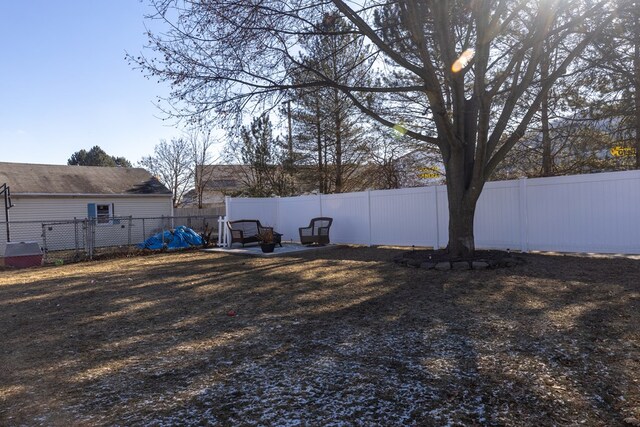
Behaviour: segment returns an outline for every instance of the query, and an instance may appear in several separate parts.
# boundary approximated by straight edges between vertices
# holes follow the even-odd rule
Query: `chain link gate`
[[[4,231],[8,224],[11,228],[11,241],[37,241],[44,251],[45,262],[71,262],[86,259],[92,259],[97,256],[108,253],[130,253],[140,249],[136,246],[152,236],[170,230],[180,225],[185,225],[200,234],[207,237],[207,241],[215,242],[217,238],[218,216],[190,216],[180,217],[153,217],[137,218],[129,216],[125,217],[113,217],[104,222],[100,222],[96,219],[76,218],[67,220],[35,221],[14,221],[9,224],[0,222],[0,230]],[[0,257],[4,252],[4,240],[0,234]]]

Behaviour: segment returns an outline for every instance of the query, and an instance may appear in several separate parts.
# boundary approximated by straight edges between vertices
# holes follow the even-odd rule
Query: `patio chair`
[[[300,227],[299,230],[300,240],[303,245],[312,244],[317,244],[322,245],[330,243],[329,232],[333,219],[328,217],[312,218],[308,227]]]
[[[231,238],[230,247],[235,243],[241,243],[243,247],[248,243],[260,242],[258,235],[263,230],[272,230],[274,238],[274,243],[279,244],[282,248],[281,238],[282,234],[274,231],[272,227],[268,227],[262,226],[259,220],[242,219],[242,220],[231,221],[227,223],[229,229],[231,234]]]

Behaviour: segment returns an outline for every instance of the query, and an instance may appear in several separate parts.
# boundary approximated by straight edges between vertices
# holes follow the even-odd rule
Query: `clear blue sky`
[[[146,39],[144,14],[149,11],[147,4],[132,0],[0,0],[0,39],[2,43],[0,54],[0,161],[30,163],[65,164],[73,152],[98,145],[110,155],[123,156],[135,164],[142,156],[150,154],[161,138],[169,139],[182,133],[172,125],[157,118],[161,113],[153,104],[157,97],[168,94],[168,87],[146,79],[140,71],[133,70],[125,59],[125,52],[136,54],[142,51]]]

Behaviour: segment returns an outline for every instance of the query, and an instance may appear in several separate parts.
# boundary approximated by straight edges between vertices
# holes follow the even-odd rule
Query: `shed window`
[[[111,204],[98,204],[97,203],[96,208],[97,216],[96,214],[98,224],[108,224],[112,215],[111,208],[112,208]]]
[[[114,209],[114,204],[103,204],[89,203],[87,206],[87,218],[95,220],[97,224],[106,224],[117,223],[113,218],[115,214]]]

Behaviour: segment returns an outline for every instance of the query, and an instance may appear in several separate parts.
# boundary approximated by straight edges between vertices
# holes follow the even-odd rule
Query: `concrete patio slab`
[[[242,247],[237,245],[232,248],[219,248],[221,247],[203,249],[204,252],[218,252],[239,255],[266,257],[274,257],[299,252],[318,250],[323,250],[338,247],[338,245],[311,246],[306,246],[296,243],[289,243],[283,242],[283,246],[281,247],[277,245],[273,253],[263,253],[259,245],[253,245]]]

